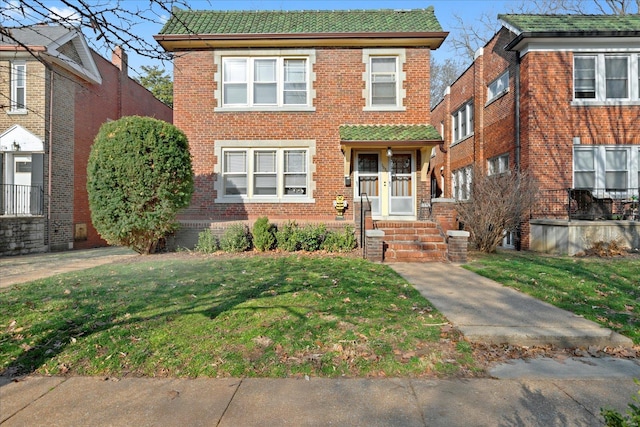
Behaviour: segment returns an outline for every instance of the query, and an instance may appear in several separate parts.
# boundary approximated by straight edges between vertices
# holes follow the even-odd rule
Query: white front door
[[[415,215],[415,207],[413,173],[415,169],[413,155],[410,153],[394,153],[389,162],[389,180],[390,184],[389,195],[389,215],[406,216],[411,216]]]
[[[13,197],[15,209],[16,209],[15,214],[29,214],[30,210],[32,174],[32,165],[31,156],[18,155],[14,155],[14,192]]]

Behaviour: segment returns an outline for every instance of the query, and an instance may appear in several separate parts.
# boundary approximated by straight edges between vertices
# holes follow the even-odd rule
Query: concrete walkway
[[[559,359],[541,358],[532,360],[518,360],[494,366],[488,372],[489,378],[471,379],[191,379],[44,377],[32,376],[15,381],[0,377],[0,422],[2,426],[248,426],[278,425],[305,426],[349,425],[356,426],[603,426],[600,408],[611,407],[623,412],[640,387],[632,380],[640,377],[640,363],[636,360],[605,358],[577,358]],[[471,340],[525,344],[553,343],[560,345],[632,345],[628,339],[571,314],[502,286],[452,264],[391,264]],[[50,275],[60,271],[59,259],[53,253],[39,256],[0,258],[0,283],[6,287],[8,266],[15,263],[22,266],[22,273]],[[93,251],[66,253],[66,268],[85,268],[135,255],[117,247]]]

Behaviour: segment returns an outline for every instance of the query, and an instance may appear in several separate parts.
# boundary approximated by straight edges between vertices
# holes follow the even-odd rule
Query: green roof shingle
[[[425,9],[405,10],[329,10],[307,11],[210,11],[174,10],[170,19],[160,31],[159,35],[227,34],[310,34],[361,33],[388,33],[443,32],[442,28],[435,15],[433,6]]]
[[[409,125],[398,124],[394,125],[341,125],[339,129],[341,141],[369,141],[373,142],[378,141],[438,141],[442,139],[440,135],[432,125],[423,124]]]
[[[574,33],[587,32],[591,33],[596,32],[602,33],[617,32],[640,32],[640,15],[541,15],[519,14],[502,14],[497,17],[519,31],[525,33],[561,33],[565,32]]]

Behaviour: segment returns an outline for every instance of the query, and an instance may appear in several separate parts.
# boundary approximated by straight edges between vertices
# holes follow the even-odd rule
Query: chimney
[[[128,56],[120,46],[116,46],[112,54],[112,63],[118,68],[119,68],[124,75],[128,75]]]

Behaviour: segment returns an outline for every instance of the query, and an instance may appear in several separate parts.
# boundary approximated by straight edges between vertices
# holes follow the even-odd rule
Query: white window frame
[[[636,53],[575,53],[573,63],[573,98],[572,105],[640,105],[640,56]],[[626,80],[627,85],[626,90],[626,96],[622,97],[607,97],[607,82],[612,79],[607,77],[606,70],[606,64],[608,59],[624,59],[627,61]],[[577,97],[577,86],[576,61],[579,59],[592,59],[594,63],[594,94],[590,97]]]
[[[311,162],[315,155],[315,140],[254,141],[241,140],[243,141],[215,141],[215,152],[218,162],[214,167],[214,171],[219,177],[215,182],[214,187],[217,192],[215,203],[314,203],[313,194],[316,188],[314,179],[315,165]],[[245,153],[245,160],[246,190],[244,194],[226,194],[225,184],[228,176],[233,176],[234,172],[228,172],[225,164],[226,154],[230,152],[240,152]],[[262,173],[256,170],[256,154],[265,152],[275,152],[276,194],[256,194],[256,177],[274,172]],[[286,171],[285,152],[305,152],[304,171]],[[305,188],[304,192],[294,192],[294,194],[286,194],[287,175],[302,175],[306,175],[304,185],[297,184],[290,187]],[[240,171],[236,173],[241,175],[244,173]]]
[[[214,62],[217,68],[214,77],[217,84],[214,94],[217,105],[214,111],[218,112],[253,111],[316,111],[313,105],[316,95],[314,85],[316,76],[313,70],[316,59],[315,49],[253,49],[249,51],[243,50],[228,50],[214,51]],[[276,101],[272,103],[258,103],[254,100],[256,80],[255,63],[261,60],[276,60],[276,71],[275,82],[270,82],[276,84]],[[286,79],[285,65],[287,60],[305,60],[305,84],[306,102],[302,104],[285,103],[285,93],[298,90],[286,89]],[[225,72],[225,64],[229,61],[245,61],[245,70],[246,74],[243,79],[233,82],[227,79]],[[227,103],[225,97],[225,88],[230,84],[245,85],[246,89],[246,102],[236,103]]]
[[[471,136],[474,132],[474,121],[473,100],[470,100],[463,105],[452,114],[452,140],[454,144]]]
[[[11,64],[11,92],[10,109],[12,113],[25,113],[27,110],[27,66],[26,61],[13,61]],[[18,85],[18,75],[22,74],[22,85]],[[18,100],[19,90],[22,90],[22,100]],[[20,103],[23,105],[20,107]]]
[[[509,72],[508,70],[503,73],[496,79],[489,84],[487,88],[487,104],[491,102],[509,91]]]
[[[471,165],[458,169],[452,172],[452,195],[454,199],[459,200],[468,200],[471,195],[471,190],[473,178],[472,167]]]
[[[406,49],[363,49],[363,62],[365,66],[365,71],[363,74],[363,80],[365,84],[362,95],[365,101],[364,111],[406,111],[404,104],[406,96],[406,91],[403,87],[406,80],[406,74],[404,70],[406,61]],[[381,58],[395,58],[396,68],[395,74],[396,98],[395,104],[373,104],[372,99],[374,75],[372,64],[374,60]]]
[[[626,197],[628,191],[619,191],[624,189],[607,189],[607,183],[606,176],[607,172],[625,171],[627,176],[627,183],[626,188],[637,194],[640,183],[640,150],[637,145],[594,145],[586,146],[576,145],[573,150],[573,188],[599,189],[604,191],[604,195],[614,198]],[[607,153],[615,150],[626,151],[626,169],[613,170],[607,164],[606,159]],[[586,169],[578,170],[576,162],[576,152],[583,151],[592,153],[593,157],[593,170]],[[588,173],[592,173],[594,177],[594,187],[576,187],[576,174],[581,172]]]
[[[491,158],[487,160],[487,170],[488,176],[498,175],[505,174],[509,172],[509,155],[510,154],[507,153]]]

